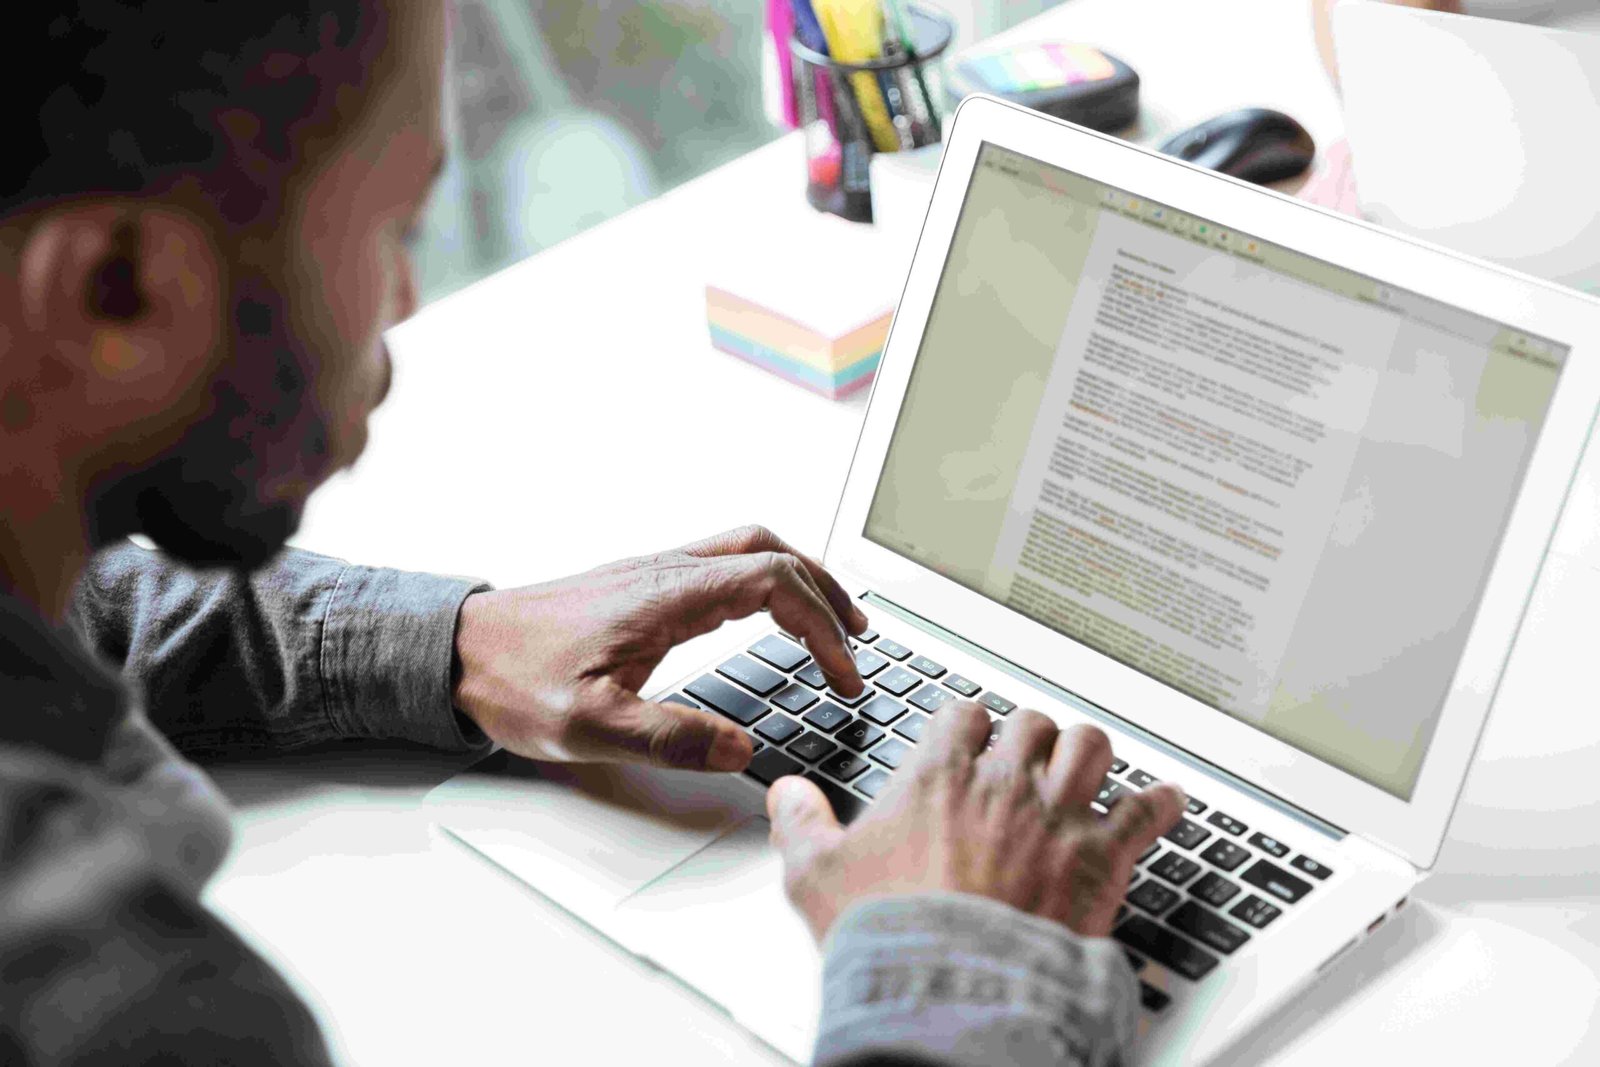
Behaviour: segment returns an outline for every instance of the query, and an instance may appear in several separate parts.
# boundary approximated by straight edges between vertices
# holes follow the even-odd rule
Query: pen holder
[[[790,41],[807,169],[807,200],[816,208],[859,223],[873,221],[868,165],[872,153],[921,147],[942,140],[941,92],[936,61],[949,46],[955,29],[950,21],[917,8],[908,8],[906,17],[910,46],[892,42],[881,58],[846,63],[806,46],[797,36]]]

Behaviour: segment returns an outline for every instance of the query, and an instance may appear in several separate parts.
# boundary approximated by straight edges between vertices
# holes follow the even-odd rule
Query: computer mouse
[[[1298,176],[1310,166],[1315,154],[1315,145],[1309,133],[1296,120],[1278,111],[1261,108],[1247,108],[1220,115],[1171,137],[1159,147],[1161,152],[1234,177],[1260,184],[1264,184]]]

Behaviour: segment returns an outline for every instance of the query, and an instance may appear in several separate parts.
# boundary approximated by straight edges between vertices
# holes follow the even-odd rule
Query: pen
[[[918,86],[927,112],[928,120],[935,134],[934,141],[942,138],[941,123],[931,95],[929,91],[910,30],[909,22],[902,0],[885,0],[910,63],[911,70]]]

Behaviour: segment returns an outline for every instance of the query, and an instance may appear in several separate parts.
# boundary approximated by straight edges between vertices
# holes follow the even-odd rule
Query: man
[[[283,549],[313,488],[357,457],[390,372],[380,335],[415,304],[405,239],[437,169],[446,12],[440,0],[264,0],[250,4],[174,0],[158,5],[82,0],[9,16],[10,149],[0,168],[0,930],[0,1061],[20,1063],[326,1063],[328,1054],[309,1015],[278,977],[196,899],[227,845],[227,814],[205,777],[176,754],[288,748],[335,738],[386,737],[469,751],[494,742],[541,760],[631,760],[735,772],[751,755],[746,737],[713,715],[639,700],[638,689],[673,644],[760,609],[803,639],[833,685],[849,694],[861,689],[845,639],[866,621],[824,569],[756,528],[534,588],[496,592],[463,580],[370,569]],[[1021,712],[988,754],[984,713],[967,703],[941,713],[914,766],[848,831],[809,782],[785,778],[768,794],[793,900],[825,947],[825,1007],[817,1058],[822,1063],[1116,1063],[1133,1031],[1133,976],[1107,934],[1135,857],[1177,818],[1184,798],[1173,786],[1148,789],[1097,819],[1087,806],[1111,759],[1105,736]],[[157,543],[160,556],[126,543],[136,531]]]

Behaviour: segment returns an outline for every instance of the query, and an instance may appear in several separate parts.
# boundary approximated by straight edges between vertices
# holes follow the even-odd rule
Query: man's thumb
[[[638,735],[650,763],[660,766],[685,769],[730,772],[742,770],[749,762],[753,749],[752,741],[732,723],[714,714],[675,703],[638,701],[637,716]]]
[[[774,782],[767,793],[767,810],[772,829],[772,840],[788,864],[797,860],[814,848],[830,846],[843,832],[830,804],[819,788],[813,783],[797,776],[785,776]]]

